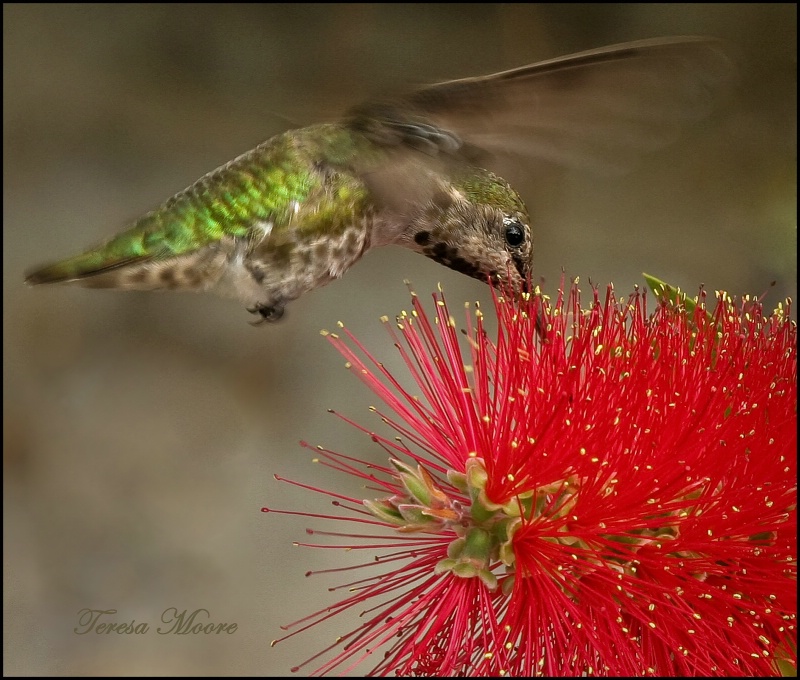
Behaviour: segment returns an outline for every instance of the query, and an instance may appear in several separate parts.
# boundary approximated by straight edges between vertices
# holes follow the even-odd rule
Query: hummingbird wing
[[[604,170],[628,169],[642,154],[674,142],[683,127],[708,115],[735,81],[735,71],[719,40],[699,37],[677,37],[646,40],[596,49],[525,66],[487,76],[455,80],[422,87],[395,101],[368,103],[351,111],[350,125],[386,143],[424,151],[429,154],[446,153],[485,167],[493,156],[516,156],[580,168]]]

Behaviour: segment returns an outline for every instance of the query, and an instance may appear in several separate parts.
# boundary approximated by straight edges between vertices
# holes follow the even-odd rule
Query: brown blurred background
[[[296,549],[308,521],[259,513],[261,506],[328,510],[324,501],[272,480],[275,473],[341,489],[356,489],[348,480],[329,481],[299,439],[366,457],[383,458],[369,440],[325,411],[332,406],[371,428],[379,423],[365,408],[374,401],[317,332],[341,319],[392,366],[398,366],[378,317],[407,307],[406,278],[425,296],[441,281],[456,310],[464,300],[491,300],[482,284],[398,248],[371,253],[340,281],[294,302],[279,325],[254,330],[239,304],[207,296],[90,291],[70,287],[29,289],[21,283],[24,269],[100,240],[216,166],[290,126],[327,119],[367,96],[409,84],[482,74],[597,46],[659,35],[702,34],[727,39],[741,70],[741,88],[732,101],[669,148],[651,155],[629,176],[614,179],[564,172],[516,180],[536,220],[537,272],[554,292],[561,269],[627,294],[645,270],[680,285],[767,295],[769,305],[796,291],[796,6],[762,4],[425,5],[4,5],[4,673],[25,675],[200,674],[281,674],[349,628],[337,623],[270,649],[284,624],[334,600],[327,587],[345,579],[303,578],[305,570],[346,564],[355,558],[339,552]],[[236,634],[210,637],[156,635],[157,618],[168,607],[210,610],[212,621],[238,623]],[[148,635],[75,635],[82,608],[118,609],[117,621],[150,622]]]

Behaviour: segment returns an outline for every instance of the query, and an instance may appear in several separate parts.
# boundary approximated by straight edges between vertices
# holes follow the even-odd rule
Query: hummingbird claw
[[[253,326],[259,326],[266,322],[274,322],[280,320],[284,314],[285,308],[283,305],[277,304],[272,306],[264,305],[257,305],[246,310],[250,313],[260,315],[261,318],[254,321],[248,322]]]

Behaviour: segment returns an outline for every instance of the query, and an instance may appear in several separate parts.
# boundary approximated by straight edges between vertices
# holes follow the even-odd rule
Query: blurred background
[[[699,284],[736,293],[765,294],[769,307],[796,292],[796,4],[50,5],[3,6],[4,598],[4,673],[26,675],[283,674],[352,626],[338,621],[270,648],[284,625],[337,599],[327,588],[348,578],[304,577],[304,571],[353,563],[345,552],[297,548],[309,520],[261,514],[260,507],[329,511],[325,500],[273,480],[274,474],[355,493],[353,482],[330,477],[297,442],[302,439],[365,458],[384,459],[370,439],[325,411],[333,407],[368,427],[380,426],[367,408],[373,399],[318,332],[341,320],[391,367],[399,366],[379,317],[408,307],[407,278],[425,299],[440,281],[456,311],[466,299],[491,303],[488,289],[478,282],[397,247],[370,253],[341,280],[293,302],[281,324],[254,329],[239,303],[208,296],[95,291],[66,287],[28,289],[21,283],[25,269],[103,239],[205,173],[286,128],[327,120],[368,96],[413,84],[483,74],[606,44],[662,35],[701,34],[725,39],[741,71],[741,86],[731,101],[668,148],[650,155],[629,176],[610,178],[565,171],[514,179],[534,218],[537,274],[554,293],[562,270],[627,294],[646,271],[693,292]],[[206,608],[213,622],[238,623],[236,634],[210,637],[155,635],[161,611]],[[148,635],[75,635],[79,609],[118,609],[115,621],[152,624]]]

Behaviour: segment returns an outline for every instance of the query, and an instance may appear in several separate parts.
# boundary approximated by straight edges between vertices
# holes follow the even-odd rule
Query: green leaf
[[[689,297],[678,288],[671,285],[647,273],[642,273],[645,280],[657,299],[675,305],[682,305],[690,318],[694,315],[697,305],[697,301]],[[706,310],[706,315],[709,321],[713,320],[711,313]]]

